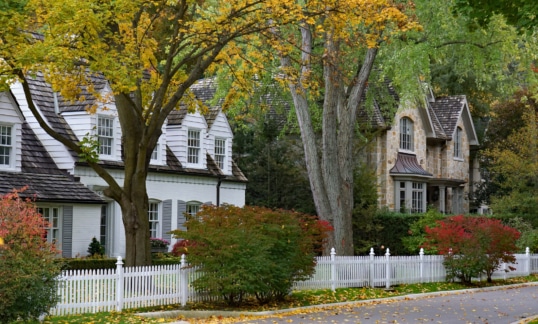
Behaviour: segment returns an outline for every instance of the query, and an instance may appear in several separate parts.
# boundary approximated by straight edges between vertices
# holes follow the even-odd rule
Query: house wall
[[[168,139],[167,137],[168,144],[171,149],[178,158],[181,164],[185,167],[199,169],[206,169],[206,164],[205,153],[213,144],[207,135],[207,125],[204,117],[197,112],[185,115],[181,125],[175,125],[168,127]],[[201,156],[199,165],[187,164],[187,146],[188,130],[190,129],[197,129],[201,131]]]
[[[21,84],[17,82],[11,86],[11,90],[16,99],[23,114],[27,122],[43,145],[51,156],[59,168],[72,172],[74,164],[73,158],[67,148],[62,144],[47,134],[38,124],[37,120],[29,109]]]
[[[21,172],[22,154],[21,155],[22,142],[22,118],[17,112],[16,107],[10,97],[7,93],[0,93],[0,125],[11,126],[12,130],[13,151],[12,151],[10,159],[10,166],[6,168],[7,167],[0,166],[0,170],[5,171]]]
[[[74,206],[73,210],[72,245],[72,257],[82,256],[86,256],[87,254],[88,247],[93,237],[96,237],[99,241],[100,229],[100,216],[101,205],[97,204],[91,205],[85,205],[79,204]]]
[[[213,123],[208,133],[209,145],[208,153],[214,157],[215,155],[215,151],[214,142],[215,138],[222,138],[226,139],[226,156],[224,169],[222,170],[224,173],[229,175],[232,174],[232,158],[231,154],[232,150],[232,146],[233,134],[230,127],[228,122],[224,114],[220,112]]]
[[[216,203],[216,197],[217,179],[212,177],[192,176],[158,173],[148,173],[147,184],[148,199],[160,202],[171,200],[171,229],[176,229],[183,225],[178,223],[178,220],[182,218],[182,212],[178,212],[178,201],[188,202],[191,201],[214,204]],[[121,216],[121,210],[117,203],[113,203],[112,221],[110,225],[114,228],[112,240],[112,246],[109,247],[110,254],[114,256],[120,255],[125,257],[125,238]],[[220,188],[220,200],[221,204],[226,203],[242,207],[244,204],[246,183],[239,183],[223,182]],[[94,189],[104,189],[107,185],[94,171],[86,167],[78,167],[75,171],[75,175],[80,177],[80,181],[85,184]],[[112,170],[111,173],[121,186],[123,184],[124,176],[120,170]],[[93,235],[99,235],[99,226],[97,226]],[[161,229],[161,237],[165,234]],[[162,203],[161,210],[160,216],[162,216]],[[176,241],[172,240],[172,244]],[[160,224],[162,227],[162,220]]]
[[[383,206],[387,206],[392,211],[395,207],[395,202],[394,179],[389,175],[390,171],[395,164],[397,159],[398,152],[400,152],[400,120],[405,117],[410,118],[413,122],[413,143],[414,151],[409,153],[414,153],[420,165],[427,170],[427,154],[426,134],[421,116],[418,108],[413,107],[399,110],[396,114],[394,120],[394,125],[388,130],[384,139],[386,150],[386,160],[381,160],[382,167],[380,168],[383,172],[379,190],[380,195],[382,195],[384,202]]]

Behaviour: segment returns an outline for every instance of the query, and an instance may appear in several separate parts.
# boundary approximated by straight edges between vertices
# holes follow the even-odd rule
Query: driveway
[[[277,314],[246,320],[239,320],[235,323],[296,323],[390,323],[486,323],[490,324],[525,323],[524,319],[538,315],[538,283],[503,287],[493,287],[482,289],[472,289],[461,291],[409,296],[356,303],[347,303],[328,308],[296,309],[287,314]]]

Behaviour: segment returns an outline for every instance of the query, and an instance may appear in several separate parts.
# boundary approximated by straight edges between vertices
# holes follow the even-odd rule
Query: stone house
[[[229,204],[244,206],[245,200],[246,178],[232,159],[232,146],[233,134],[227,119],[218,106],[211,107],[206,114],[187,113],[186,108],[181,108],[171,114],[163,127],[161,136],[152,156],[147,182],[149,205],[150,236],[173,241],[168,231],[182,227],[185,221],[185,213],[195,214],[203,204]],[[66,216],[67,207],[55,201],[49,206],[58,212],[58,237],[56,241],[64,256],[73,257],[80,255],[84,256],[92,238],[96,237],[105,247],[108,256],[125,256],[125,238],[120,206],[102,194],[107,185],[93,170],[71,150],[52,138],[42,129],[29,109],[21,84],[11,86],[11,95],[19,110],[18,119],[1,120],[0,124],[16,131],[12,135],[12,149],[19,150],[15,160],[20,164],[30,152],[20,150],[20,132],[23,124],[42,145],[48,157],[46,163],[62,173],[66,179],[71,179],[93,205],[84,211],[73,210],[72,215]],[[121,130],[114,102],[96,98],[93,94],[82,91],[83,101],[75,102],[64,100],[60,94],[54,92],[39,73],[28,81],[34,102],[47,123],[56,131],[78,142],[88,135],[96,136],[99,142],[99,163],[121,184],[123,180]],[[8,170],[15,179],[4,191],[27,185],[33,190],[41,189],[41,193],[47,195],[57,187],[48,187],[36,177],[31,183],[18,171],[24,171],[19,165],[19,169]],[[210,81],[202,80],[190,89],[201,100],[206,100],[214,95],[214,88]],[[100,98],[110,98],[111,90],[107,81],[98,76],[91,76],[93,85],[100,93]],[[59,190],[56,194],[60,200],[87,203],[72,193]],[[87,113],[86,108],[94,105],[98,107],[96,114]],[[65,236],[72,232],[71,241]]]
[[[374,101],[372,112],[367,113],[364,109],[359,117],[359,121],[366,121],[375,131],[375,135],[363,155],[365,162],[376,170],[379,207],[385,206],[394,211],[425,212],[429,205],[444,213],[468,213],[470,205],[469,198],[476,173],[476,163],[470,153],[479,145],[466,97],[462,96],[451,96],[435,98],[430,89],[426,90],[423,99],[417,104],[401,103],[391,88],[391,93],[399,104],[395,114],[388,116],[379,103]]]

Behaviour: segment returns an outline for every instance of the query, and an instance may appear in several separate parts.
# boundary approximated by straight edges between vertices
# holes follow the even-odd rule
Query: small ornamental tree
[[[426,247],[437,249],[445,258],[444,264],[447,269],[447,279],[451,280],[458,278],[465,283],[470,283],[472,278],[476,277],[482,273],[486,274],[488,283],[492,281],[491,276],[500,267],[501,263],[514,263],[516,260],[513,254],[517,249],[516,242],[520,235],[516,229],[502,224],[500,220],[483,217],[474,217],[458,215],[437,222],[435,227],[426,227]]]
[[[286,210],[275,210],[259,207],[206,206],[194,217],[189,217],[186,223],[187,231],[176,230],[172,233],[178,238],[182,238],[184,243],[176,249],[188,253],[187,260],[193,266],[198,266],[201,277],[192,282],[195,289],[207,291],[213,295],[221,297],[230,305],[241,304],[246,296],[254,296],[262,303],[282,299],[289,293],[294,281],[305,280],[313,274],[315,265],[314,256],[322,247],[330,227],[325,223],[318,221],[317,217]]]
[[[3,242],[0,246],[0,323],[10,323],[17,320],[26,320],[38,318],[41,314],[46,313],[57,303],[57,279],[60,273],[60,263],[55,261],[58,252],[55,247],[44,239],[48,225],[37,211],[35,205],[30,201],[21,199],[16,192],[2,196],[0,202],[0,236]]]

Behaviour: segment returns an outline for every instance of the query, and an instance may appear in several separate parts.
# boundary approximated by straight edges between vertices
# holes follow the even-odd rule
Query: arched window
[[[413,122],[410,118],[405,117],[400,120],[400,149],[410,151],[414,151],[413,138]]]

